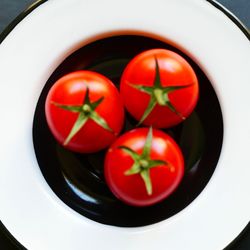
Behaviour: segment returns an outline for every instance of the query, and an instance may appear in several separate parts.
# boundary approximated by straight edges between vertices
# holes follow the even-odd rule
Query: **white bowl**
[[[218,250],[223,249],[240,233],[250,220],[250,189],[248,159],[250,144],[250,112],[249,83],[250,49],[249,39],[236,24],[217,8],[207,1],[195,0],[156,0],[152,1],[132,0],[123,1],[107,0],[103,1],[93,0],[52,0],[43,3],[22,20],[4,40],[0,46],[0,81],[2,88],[0,94],[1,120],[0,127],[1,134],[0,149],[0,197],[1,201],[0,212],[2,222],[18,241],[30,250],[107,249],[124,249]],[[37,163],[32,142],[32,124],[37,101],[44,85],[57,66],[70,54],[87,43],[105,37],[111,34],[146,34],[175,45],[191,57],[203,70],[211,81],[219,99],[223,113],[224,129],[224,140],[220,159],[215,172],[205,189],[188,207],[169,219],[149,226],[134,228],[122,228],[104,225],[87,219],[64,204],[52,191],[43,177]]]

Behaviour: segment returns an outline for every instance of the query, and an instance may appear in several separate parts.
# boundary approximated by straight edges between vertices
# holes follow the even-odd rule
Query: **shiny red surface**
[[[77,118],[78,114],[60,108],[55,106],[50,102],[55,102],[67,105],[82,105],[86,92],[86,88],[88,85],[91,102],[97,101],[99,98],[104,97],[104,99],[95,111],[105,120],[114,132],[114,134],[106,130],[91,120],[89,120],[70,142],[66,147],[67,148],[74,151],[86,153],[95,152],[109,146],[116,138],[122,128],[124,120],[124,111],[122,102],[117,89],[110,80],[100,74],[88,71],[76,71],[78,72],[71,73],[58,80],[52,87],[47,97],[45,107],[47,122],[52,133],[60,144],[62,144],[68,135]]]
[[[170,136],[159,130],[153,129],[153,138],[151,151],[150,155],[151,159],[159,160],[159,159],[169,163],[170,164],[155,167],[150,169],[150,175],[152,183],[153,192],[152,195],[148,195],[146,191],[145,185],[140,175],[138,174],[127,176],[123,173],[127,170],[130,169],[134,161],[130,156],[117,147],[125,145],[141,155],[148,131],[148,128],[139,128],[128,132],[118,138],[108,151],[105,160],[105,177],[108,185],[115,196],[127,204],[137,206],[147,206],[159,202],[167,197],[176,189],[182,178],[184,173],[184,162],[182,154],[178,146]]]
[[[136,89],[129,85],[129,83],[147,86],[153,86],[155,75],[155,56],[156,56],[159,64],[161,84],[165,87],[169,86],[190,85],[192,86],[183,89],[177,90],[169,94],[169,99],[179,113],[180,112],[185,118],[189,116],[195,107],[198,99],[199,92],[198,81],[195,72],[186,60],[179,55],[169,50],[163,49],[153,49],[143,52],[132,59],[125,69],[121,79],[120,91],[124,101],[126,108],[135,119],[139,121],[146,109],[150,100],[150,96],[146,93]],[[143,124],[148,125],[152,125],[157,128],[165,128],[170,127],[182,122],[182,119],[165,106],[159,106],[158,103],[149,116],[145,120]]]

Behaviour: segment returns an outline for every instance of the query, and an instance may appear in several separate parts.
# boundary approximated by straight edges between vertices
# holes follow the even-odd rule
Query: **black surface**
[[[222,146],[223,126],[222,116],[219,102],[209,80],[198,66],[186,55],[174,47],[155,39],[135,35],[133,36],[116,36],[100,40],[85,46],[75,52],[59,65],[46,84],[39,99],[35,113],[33,131],[33,140],[37,159],[41,170],[47,182],[60,199],[73,209],[85,216],[100,223],[124,227],[133,227],[149,225],[167,219],[180,211],[190,204],[202,191],[211,177],[217,164]],[[51,134],[46,121],[44,108],[46,98],[51,87],[60,77],[77,70],[92,70],[109,78],[119,89],[120,77],[127,64],[133,57],[142,52],[154,48],[160,48],[169,49],[179,54],[189,62],[197,75],[200,85],[200,98],[193,114],[179,125],[165,130],[179,144],[184,155],[185,163],[185,175],[177,190],[169,197],[163,201],[153,206],[138,208],[126,205],[114,197],[105,183],[103,171],[104,159],[106,150],[92,154],[77,154],[65,149],[59,145]],[[123,133],[136,127],[137,122],[127,114]]]
[[[27,0],[0,0],[0,33],[10,22],[14,18],[33,1]],[[228,8],[248,27],[250,27],[250,0],[218,0]],[[226,250],[250,250],[250,226],[248,226],[242,233]],[[19,249],[18,244],[14,241],[9,239],[10,235],[9,235],[3,226],[0,235],[0,249],[6,250],[10,249]]]

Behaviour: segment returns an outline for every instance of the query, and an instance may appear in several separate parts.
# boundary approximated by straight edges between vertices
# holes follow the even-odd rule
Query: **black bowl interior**
[[[144,226],[164,220],[176,214],[190,204],[202,191],[211,177],[216,167],[221,151],[223,136],[223,120],[219,102],[211,83],[201,69],[190,58],[177,48],[158,40],[142,36],[128,35],[110,37],[90,43],[75,52],[59,65],[46,83],[38,101],[34,118],[33,129],[33,141],[37,160],[43,175],[53,191],[63,202],[82,215],[100,223],[123,227],[129,227]],[[185,159],[185,175],[178,189],[169,197],[160,203],[149,207],[139,208],[126,205],[115,198],[106,185],[103,175],[103,165],[105,150],[94,154],[79,154],[68,151],[57,143],[51,133],[46,123],[44,106],[47,93],[54,82],[67,73],[78,70],[86,69],[98,72],[109,78],[119,87],[119,80],[124,68],[130,59],[139,53],[152,48],[165,48],[176,52],[183,56],[192,66],[197,74],[200,86],[200,97],[196,109],[186,121],[175,127],[165,130],[177,141],[183,152]],[[126,122],[123,132],[135,127],[136,122],[126,113]]]

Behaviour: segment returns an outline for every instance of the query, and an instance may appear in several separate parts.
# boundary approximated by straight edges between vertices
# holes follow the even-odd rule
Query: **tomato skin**
[[[90,100],[93,102],[98,100],[99,98],[104,97],[103,101],[100,104],[95,110],[108,124],[113,131],[113,133],[106,130],[92,120],[89,119],[81,129],[71,140],[65,147],[70,150],[82,153],[90,153],[98,151],[107,147],[114,141],[122,129],[124,120],[124,108],[119,93],[113,83],[103,75],[89,71],[83,70],[71,73],[62,77],[53,85],[48,94],[45,105],[45,112],[48,125],[53,135],[60,144],[63,144],[74,124],[77,119],[78,114],[60,108],[52,104],[52,102],[68,105],[81,105],[85,97],[87,88],[88,86]]]
[[[179,112],[186,118],[192,113],[197,103],[199,92],[198,80],[194,71],[187,61],[179,55],[174,52],[164,49],[153,49],[141,53],[132,59],[126,67],[121,78],[120,91],[124,101],[125,106],[129,113],[138,121],[140,120],[150,101],[150,96],[146,93],[132,87],[131,84],[147,86],[152,86],[155,78],[155,56],[157,59],[159,64],[161,84],[165,87],[170,86],[189,85],[191,86],[169,93],[169,99],[178,112]],[[157,104],[149,115],[142,123],[143,125],[152,126],[156,128],[167,128],[178,124],[184,120],[175,113],[170,110],[167,106],[161,106]]]
[[[168,197],[177,187],[182,179],[184,172],[184,160],[181,151],[178,146],[170,136],[159,130],[153,128],[153,138],[150,156],[153,160],[159,159],[171,164],[171,166],[164,165],[155,167],[150,169],[150,174],[153,191],[151,195],[148,195],[143,181],[140,174],[128,175],[123,174],[133,165],[133,159],[119,148],[121,146],[125,146],[130,148],[141,155],[149,128],[139,128],[130,131],[118,138],[111,146],[106,154],[104,170],[106,181],[111,191],[116,197],[129,205],[138,206],[148,206],[156,203]]]

